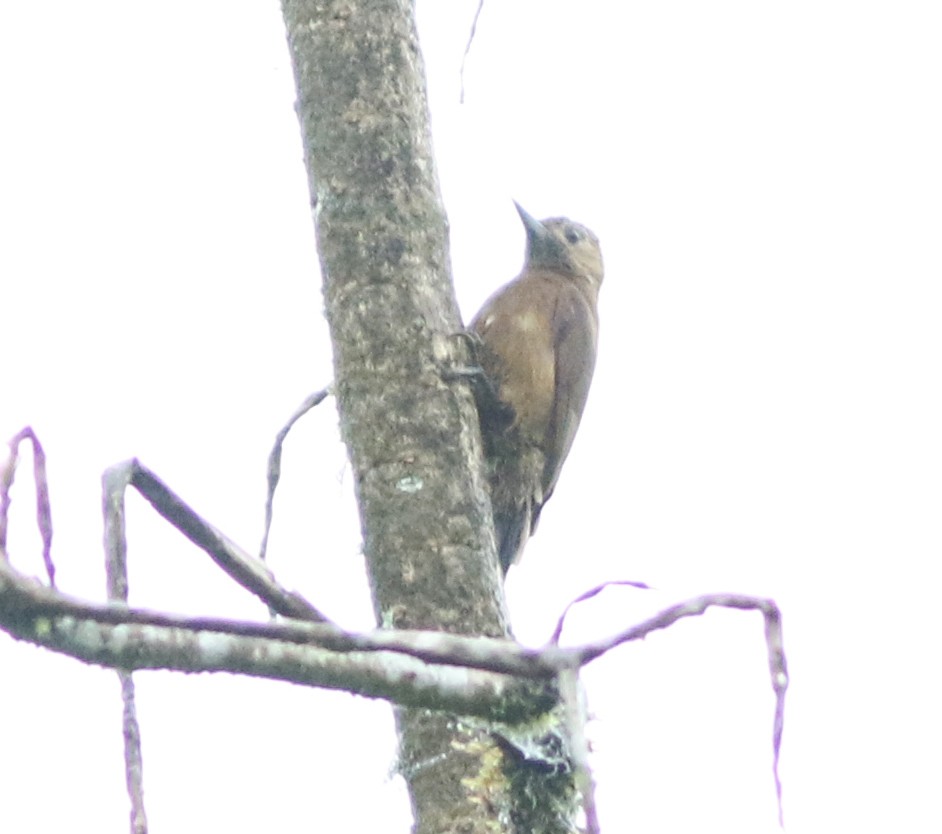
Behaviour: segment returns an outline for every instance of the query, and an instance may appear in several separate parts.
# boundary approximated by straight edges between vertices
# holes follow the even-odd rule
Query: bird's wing
[[[583,413],[594,369],[597,349],[597,320],[594,310],[579,291],[573,288],[568,292],[559,294],[553,319],[555,347],[555,396],[545,442],[543,446],[546,460],[543,477],[543,505],[548,500],[554,489],[564,462],[569,452]],[[532,521],[532,529],[536,529],[539,513],[538,507]]]

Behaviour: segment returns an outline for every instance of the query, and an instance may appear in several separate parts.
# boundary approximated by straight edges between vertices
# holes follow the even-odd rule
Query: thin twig
[[[281,455],[284,441],[295,423],[305,414],[321,403],[329,395],[329,387],[308,396],[278,433],[268,461],[267,474],[267,484],[268,488],[265,509],[265,520],[263,536],[260,548],[259,560],[266,560],[268,540],[273,516],[273,504],[274,494],[280,478]]]
[[[6,560],[6,546],[9,509],[11,501],[10,492],[14,479],[17,460],[16,448],[10,442],[7,457],[0,469],[0,552]]]
[[[479,18],[483,9],[484,0],[480,0],[474,16],[471,27],[467,44],[463,54],[460,70],[460,92],[459,103],[463,104],[465,91],[464,78],[465,65],[474,39]]]
[[[562,613],[558,620],[557,625],[549,641],[551,645],[558,645],[564,626],[566,618],[572,608],[577,604],[594,597],[610,586],[628,586],[640,589],[648,590],[651,588],[647,584],[639,581],[623,580],[611,580],[603,583],[583,593],[568,603]]]
[[[55,568],[51,555],[51,542],[53,533],[45,454],[41,444],[31,427],[25,427],[9,441],[10,454],[0,476],[0,551],[6,551],[6,541],[8,517],[10,502],[9,493],[13,483],[18,460],[20,443],[24,440],[31,441],[33,452],[33,468],[37,510],[37,522],[43,545],[43,559],[50,586],[55,588]]]

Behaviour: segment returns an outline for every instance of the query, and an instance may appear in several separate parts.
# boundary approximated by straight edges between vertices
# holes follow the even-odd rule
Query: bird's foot
[[[512,407],[501,400],[495,382],[479,364],[457,365],[443,369],[441,373],[443,379],[447,381],[456,381],[463,380],[469,383],[476,403],[482,425],[490,430],[502,431],[513,424],[516,416]],[[470,331],[462,331],[452,335],[456,338],[461,339],[467,344],[473,361],[478,361],[478,353],[483,344],[478,334]]]

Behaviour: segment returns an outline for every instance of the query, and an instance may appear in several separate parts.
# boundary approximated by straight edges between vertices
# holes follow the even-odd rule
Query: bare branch
[[[575,771],[575,784],[581,795],[586,821],[586,834],[600,834],[601,830],[599,822],[595,796],[595,785],[589,760],[589,744],[585,731],[587,713],[578,676],[578,667],[573,666],[560,672],[559,679],[560,696],[563,704],[571,755]]]
[[[208,553],[215,562],[241,585],[256,595],[276,613],[296,619],[326,622],[328,618],[299,594],[282,588],[275,580],[269,568],[195,513],[152,472],[145,467],[136,458],[109,468],[103,477],[105,507],[122,508],[113,523],[105,522],[110,542],[117,547],[118,524],[123,538],[123,492],[128,484],[134,486],[158,512],[195,544]]]
[[[448,710],[511,722],[545,712],[553,703],[548,678],[591,662],[612,648],[664,628],[685,617],[698,615],[713,606],[760,610],[765,618],[770,670],[777,701],[773,732],[774,772],[781,816],[781,787],[777,771],[783,725],[784,698],[788,680],[778,607],[770,600],[737,595],[708,595],[675,605],[644,622],[607,639],[571,649],[550,645],[537,652],[507,640],[465,637],[434,632],[390,631],[351,635],[328,623],[294,622],[249,623],[212,618],[190,618],[131,609],[122,604],[102,606],[80,602],[19,575],[8,563],[0,560],[0,625],[13,635],[90,662],[123,669],[164,668],[186,671],[226,671],[352,691],[405,705]],[[523,694],[526,686],[545,685],[530,701]]]
[[[107,469],[102,477],[102,508],[104,524],[103,544],[105,551],[106,588],[109,601],[126,604],[128,600],[127,545],[125,530],[125,490],[132,470],[128,467]],[[147,834],[147,820],[143,794],[143,760],[140,725],[137,716],[135,687],[132,674],[124,669],[117,669],[122,699],[122,732],[125,766],[126,787],[131,805],[130,828],[132,834]]]
[[[227,672],[353,692],[369,697],[384,698],[400,705],[483,717],[508,722],[522,721],[543,713],[556,702],[549,682],[520,681],[512,676],[454,666],[433,665],[395,651],[337,652],[299,642],[199,628],[137,623],[122,605],[97,606],[82,604],[18,574],[7,562],[0,560],[0,625],[15,637],[102,666],[129,670],[161,668],[187,672]],[[234,624],[249,632],[253,623]],[[256,624],[263,631],[279,624]]]
[[[780,618],[777,606],[773,600],[734,594],[707,594],[690,599],[667,608],[652,617],[613,636],[586,644],[575,650],[579,653],[580,665],[585,665],[618,645],[643,638],[654,631],[664,629],[683,618],[702,615],[709,607],[723,607],[748,610],[760,610],[766,617],[773,613]]]
[[[624,642],[640,639],[683,618],[699,615],[712,606],[760,610],[765,615],[770,669],[779,703],[776,720],[776,754],[780,742],[784,695],[788,681],[778,608],[773,601],[740,595],[707,595],[680,603],[612,637],[571,648],[549,645],[540,650],[530,649],[508,640],[454,635],[438,632],[402,630],[379,630],[364,634],[348,633],[329,623],[299,622],[250,622],[202,617],[188,617],[128,608],[124,605],[97,605],[81,601],[31,582],[7,564],[0,561],[0,624],[13,634],[78,657],[85,657],[77,651],[41,640],[24,628],[21,619],[25,616],[32,620],[63,618],[86,621],[102,628],[122,625],[214,634],[227,638],[245,638],[315,646],[325,651],[355,653],[400,653],[429,664],[459,666],[478,671],[517,675],[535,680],[551,678],[567,667],[585,665]],[[94,662],[128,668],[145,668],[138,664],[94,658]],[[171,662],[166,668],[179,668]]]
[[[130,672],[119,670],[117,674],[121,687],[124,707],[122,721],[125,761],[125,770],[127,790],[131,802],[130,827],[132,834],[145,834],[147,830],[147,820],[143,796],[143,764],[139,723],[137,718],[135,692],[133,678]]]
[[[774,600],[734,594],[712,594],[694,598],[670,607],[660,612],[653,617],[614,636],[574,649],[578,656],[580,666],[589,663],[611,649],[626,642],[643,638],[654,631],[666,628],[682,618],[702,615],[709,607],[724,607],[745,610],[760,610],[765,620],[765,633],[771,681],[776,697],[776,706],[773,724],[773,772],[778,800],[779,822],[783,825],[782,791],[778,770],[781,741],[784,723],[784,701],[788,683],[787,667],[781,627],[781,614]]]
[[[780,613],[773,600],[730,594],[705,595],[676,605],[611,637],[574,648],[559,648],[558,641],[568,613],[574,605],[593,597],[611,584],[647,588],[642,582],[605,582],[569,602],[544,650],[529,650],[511,641],[405,630],[352,634],[326,622],[310,602],[278,586],[269,570],[189,509],[161,480],[135,460],[111,468],[102,476],[109,605],[86,604],[15,572],[0,546],[0,624],[13,635],[82,660],[118,669],[125,706],[124,727],[127,780],[132,800],[132,830],[147,830],[142,797],[140,737],[134,706],[132,669],[163,668],[185,671],[226,671],[351,691],[403,704],[512,722],[539,715],[555,703],[551,679],[559,675],[567,710],[567,718],[590,833],[598,830],[582,715],[578,710],[577,669],[615,647],[717,606],[762,611],[776,706],[773,728],[773,767],[781,824],[782,808],[778,765],[784,721],[784,698],[788,682]],[[209,554],[227,573],[292,621],[259,623],[181,616],[132,609],[127,606],[126,540],[124,530],[124,495],[127,485],[134,485],[163,516]],[[2,476],[2,519],[4,526],[15,453]],[[38,509],[47,555],[50,533],[48,493]],[[323,391],[309,399],[294,419],[324,398]],[[273,456],[269,484],[277,483],[277,459]],[[42,452],[35,456],[43,471],[36,484],[45,483]],[[15,441],[28,437],[38,443],[27,429]]]
[[[773,603],[773,610],[764,612],[766,641],[769,653],[769,666],[776,698],[776,706],[773,730],[773,747],[774,753],[773,772],[775,781],[780,827],[784,828],[782,797],[782,787],[778,771],[781,743],[784,726],[784,699],[788,684],[788,678],[781,623],[781,615]]]
[[[6,625],[24,613],[32,619],[66,617],[88,621],[98,625],[134,625],[273,640],[315,646],[334,652],[397,652],[431,664],[462,666],[483,671],[518,675],[536,680],[553,678],[561,665],[573,661],[564,650],[538,650],[526,648],[510,640],[452,635],[441,632],[401,630],[381,630],[360,634],[347,632],[332,624],[295,621],[253,622],[211,617],[195,617],[131,608],[123,604],[94,604],[44,588],[5,564],[0,572],[0,580],[6,579],[6,586],[0,585],[0,625]]]

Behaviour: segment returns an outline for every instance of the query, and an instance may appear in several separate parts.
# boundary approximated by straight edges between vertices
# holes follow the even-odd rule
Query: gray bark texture
[[[284,7],[299,94],[299,109],[323,276],[326,310],[334,349],[335,385],[343,434],[351,458],[360,509],[363,539],[379,622],[399,628],[430,628],[503,637],[506,626],[488,526],[490,514],[472,395],[464,383],[446,380],[448,370],[467,362],[466,345],[457,335],[463,328],[450,280],[446,223],[434,167],[422,65],[410,3],[393,0],[335,0],[328,2],[286,0]]]
[[[468,363],[467,344],[455,335],[463,329],[450,278],[447,227],[434,164],[422,60],[410,0],[282,0],[298,92],[298,106],[334,354],[335,386],[343,435],[352,462],[365,552],[377,619],[383,626],[496,636],[508,634],[476,413],[467,384],[447,378],[448,369]],[[400,768],[410,790],[417,834],[522,831],[504,754],[486,730],[463,723],[459,718],[425,710],[401,709],[397,714],[400,737]],[[542,803],[529,786],[525,804]]]

